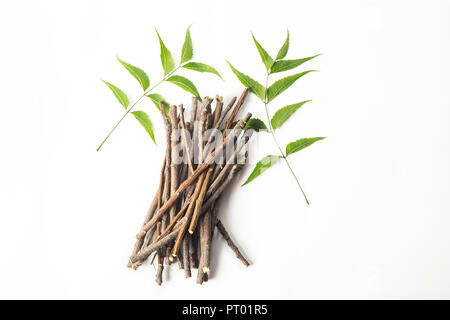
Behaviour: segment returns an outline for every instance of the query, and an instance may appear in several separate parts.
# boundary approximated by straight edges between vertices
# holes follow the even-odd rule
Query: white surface
[[[450,228],[449,77],[450,2],[446,1],[377,1],[197,1],[193,4],[188,1],[2,1],[0,5],[0,78],[1,98],[0,137],[0,298],[143,298],[148,299],[203,298],[450,298]],[[178,58],[186,27],[191,24],[196,60],[215,65],[227,81],[223,82],[213,76],[189,73],[203,95],[239,95],[242,88],[223,60],[228,59],[240,70],[262,81],[264,69],[250,36],[250,30],[273,56],[284,41],[286,26],[292,34],[288,59],[324,53],[303,67],[321,70],[302,79],[273,103],[271,112],[285,104],[311,98],[313,102],[304,106],[278,133],[284,144],[299,137],[326,136],[325,140],[293,156],[292,162],[313,204],[306,206],[282,162],[243,189],[237,182],[219,214],[253,264],[246,270],[220,238],[214,241],[213,278],[201,288],[173,266],[170,277],[160,289],[153,283],[154,270],[148,265],[135,272],[125,267],[136,233],[156,187],[164,143],[158,114],[148,100],[140,106],[152,116],[157,128],[158,147],[153,146],[143,129],[131,118],[124,122],[98,154],[94,150],[123,111],[100,79],[111,81],[134,97],[140,93],[138,85],[115,59],[115,54],[147,71],[153,83],[161,77],[158,43],[153,28],[157,27],[171,52]],[[188,104],[190,95],[168,85],[160,90],[174,102]],[[260,154],[276,152],[269,136],[260,136]],[[252,96],[245,108],[263,118],[263,106]]]

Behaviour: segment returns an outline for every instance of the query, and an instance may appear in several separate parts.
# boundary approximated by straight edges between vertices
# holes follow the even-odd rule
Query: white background
[[[450,2],[439,1],[226,1],[2,1],[0,5],[0,155],[0,298],[135,298],[144,299],[199,298],[450,298],[450,157],[449,148]],[[324,136],[328,137],[292,157],[293,164],[312,202],[307,207],[286,167],[281,162],[246,187],[239,187],[252,168],[248,167],[222,202],[220,216],[253,265],[245,269],[219,236],[214,238],[213,278],[201,288],[174,266],[162,287],[154,285],[154,270],[149,264],[134,272],[125,266],[147,207],[155,191],[164,149],[164,137],[158,113],[148,100],[138,106],[149,113],[155,124],[159,143],[156,148],[136,121],[128,117],[98,154],[95,149],[124,111],[100,79],[115,83],[134,98],[141,92],[137,83],[116,60],[115,55],[146,70],[154,84],[162,75],[155,26],[174,56],[178,58],[187,25],[191,25],[196,60],[214,65],[225,78],[225,82],[211,75],[186,72],[204,96],[219,93],[228,99],[243,89],[224,61],[228,59],[239,69],[263,82],[264,69],[251,38],[251,30],[271,55],[275,55],[285,38],[286,27],[291,31],[291,46],[287,57],[292,59],[323,53],[303,67],[321,70],[306,76],[272,103],[271,113],[283,105],[313,98],[278,131],[283,144],[301,137]],[[189,103],[190,95],[167,83],[158,90],[174,103]],[[262,155],[277,152],[269,136],[260,133],[257,153]],[[264,117],[262,104],[252,95],[245,106],[257,116]]]

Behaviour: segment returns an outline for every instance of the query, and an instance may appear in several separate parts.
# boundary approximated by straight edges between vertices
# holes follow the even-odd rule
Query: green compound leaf
[[[230,62],[226,61],[229,65],[233,72],[244,86],[248,88],[250,92],[254,94],[262,100],[264,100],[265,94],[265,88],[259,83],[248,76],[240,72],[232,66]]]
[[[257,177],[263,172],[269,168],[278,161],[281,157],[276,155],[267,155],[256,164],[255,167],[252,172],[247,179],[242,185],[243,186],[247,184],[253,180]]]
[[[263,121],[257,118],[250,118],[244,127],[243,129],[245,130],[252,129],[258,132],[261,131],[268,131],[267,127]]]
[[[157,30],[156,31],[159,40],[161,52],[160,54],[162,66],[164,71],[164,75],[166,75],[172,71],[174,70],[175,64],[171,54],[163,42]]]
[[[120,89],[114,85],[110,83],[103,80],[102,80],[111,90],[121,105],[122,105],[126,110],[129,105],[129,99],[127,95]]]
[[[170,77],[167,81],[172,83],[189,92],[195,96],[199,98],[200,98],[200,94],[199,94],[197,89],[193,83],[188,79],[184,77],[177,75],[175,75]]]
[[[256,46],[263,62],[266,67],[267,70],[269,70],[272,66],[274,62],[273,60],[267,52],[260,44],[256,39],[252,33],[252,35],[253,39]]]
[[[317,141],[324,139],[326,138],[324,137],[315,137],[313,138],[303,138],[290,143],[286,146],[286,156],[287,156],[294,153],[299,151],[311,145]]]
[[[294,104],[288,105],[278,110],[274,115],[271,120],[272,128],[275,129],[279,128],[285,122],[304,104],[312,100],[307,100]]]
[[[287,37],[283,45],[280,49],[277,55],[276,60],[278,60],[283,59],[286,55],[288,51],[289,47],[289,30],[287,30]]]
[[[159,103],[161,100],[165,108],[167,114],[170,107],[170,104],[166,101],[164,97],[159,94],[155,93],[154,93],[149,95],[146,97],[150,98],[157,108],[159,110],[160,110]]]
[[[148,89],[150,82],[148,75],[141,69],[130,64],[122,60],[118,57],[117,58],[118,60],[129,72],[140,84],[144,91]]]
[[[206,64],[197,62],[189,62],[183,66],[184,68],[199,72],[206,72],[214,74],[221,78],[223,81],[223,79],[216,69]]]
[[[321,54],[318,54],[313,56],[300,59],[292,60],[280,60],[275,62],[272,66],[270,71],[272,74],[275,73],[286,71],[293,69],[314,58],[320,55]]]
[[[139,122],[144,128],[150,136],[154,143],[156,144],[156,143],[153,130],[153,126],[151,121],[148,115],[143,111],[134,111],[132,113]]]
[[[193,49],[192,40],[190,34],[190,25],[187,29],[184,43],[182,49],[181,59],[181,63],[183,63],[192,59],[193,55]]]
[[[274,83],[268,88],[267,95],[268,103],[272,100],[277,96],[287,89],[293,84],[300,78],[305,75],[316,70],[309,70],[303,72],[286,77],[279,80]]]

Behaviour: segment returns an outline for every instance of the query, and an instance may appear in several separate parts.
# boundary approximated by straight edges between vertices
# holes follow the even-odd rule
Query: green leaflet
[[[252,129],[258,132],[261,131],[268,131],[267,127],[263,121],[257,118],[250,118],[244,127],[243,129],[245,130]]]
[[[315,137],[313,138],[303,138],[290,143],[286,146],[286,156],[287,156],[294,153],[299,151],[311,145],[317,141],[324,139],[326,138],[324,137]]]
[[[187,29],[184,43],[182,48],[181,59],[181,63],[183,63],[192,59],[193,55],[193,49],[192,42],[190,34],[190,25]]]
[[[303,72],[286,77],[279,80],[274,83],[268,88],[267,95],[267,101],[269,102],[292,85],[296,80],[310,72],[317,71],[315,70],[309,70]]]
[[[250,92],[254,94],[262,100],[264,100],[265,96],[265,88],[259,83],[248,76],[240,72],[232,66],[230,62],[226,61],[229,65],[233,72],[244,86],[248,88]]]
[[[271,120],[271,124],[273,129],[276,129],[280,127],[286,121],[304,104],[312,100],[307,100],[294,104],[288,105],[278,110],[274,115]]]
[[[272,66],[270,72],[272,73],[276,73],[285,71],[293,69],[298,66],[320,55],[320,54],[300,59],[292,60],[280,60],[275,62]]]
[[[252,35],[253,39],[256,46],[263,62],[266,67],[267,70],[269,70],[273,64],[274,62],[273,60],[263,47],[262,47],[256,39],[252,33]]]
[[[130,64],[122,60],[118,57],[117,58],[118,60],[129,72],[140,84],[144,91],[148,89],[150,82],[148,75],[141,69]]]
[[[141,111],[134,111],[132,113],[139,122],[145,129],[148,133],[155,144],[157,144],[156,143],[153,130],[153,126],[151,121],[149,117],[145,112]]]
[[[102,80],[111,90],[115,96],[122,106],[123,106],[126,110],[129,105],[129,100],[127,96],[122,90],[110,83],[103,80]]]
[[[280,49],[276,57],[276,61],[277,60],[283,59],[286,55],[288,51],[289,47],[289,30],[287,30],[287,36],[285,41],[283,45]]]
[[[172,83],[189,92],[195,96],[199,98],[200,98],[200,94],[199,94],[197,89],[193,83],[191,81],[184,77],[177,75],[175,75],[170,77],[167,81]]]
[[[223,79],[216,69],[206,64],[197,62],[189,62],[183,66],[184,68],[189,69],[195,71],[202,72],[206,72],[214,74],[221,78],[223,81]]]
[[[170,104],[159,94],[155,93],[147,96],[149,98],[150,98],[155,105],[158,109],[159,110],[160,110],[159,103],[161,100],[165,108],[167,114],[168,112],[169,107],[170,109]]]
[[[164,73],[164,75],[166,75],[172,71],[174,69],[175,65],[174,61],[170,52],[165,45],[162,40],[157,30],[156,31],[159,40],[161,52],[160,56],[161,58],[161,62],[163,67]]]
[[[256,164],[255,167],[252,172],[247,179],[242,185],[243,186],[247,184],[253,180],[257,177],[263,172],[269,168],[281,158],[280,156],[274,155],[267,155]]]

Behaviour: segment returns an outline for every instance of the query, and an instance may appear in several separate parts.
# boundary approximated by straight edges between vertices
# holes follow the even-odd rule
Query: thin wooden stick
[[[145,260],[150,254],[156,250],[157,250],[166,246],[175,239],[177,235],[179,230],[186,221],[186,218],[182,218],[177,224],[171,233],[170,233],[163,238],[162,238],[143,249],[136,255],[130,260],[134,263],[141,260]]]
[[[161,285],[162,281],[162,276],[164,268],[163,263],[162,255],[161,254],[161,250],[157,250],[157,257],[158,263],[156,276],[155,278],[155,282],[159,285]],[[158,222],[156,228],[156,234],[155,239],[159,238],[161,226],[161,222]]]
[[[248,88],[245,88],[242,93],[232,113],[228,119],[225,125],[224,130],[224,135],[226,131],[226,130],[230,128],[236,116],[246,97],[248,93]]]
[[[178,187],[178,159],[179,155],[177,147],[177,131],[178,127],[177,114],[177,108],[174,104],[170,108],[169,115],[171,123],[171,133],[170,137],[171,151],[171,162],[170,169],[171,173],[170,194],[173,195]],[[173,205],[170,210],[169,215],[171,221],[175,217],[176,211],[176,205]]]
[[[201,268],[204,273],[209,274],[210,270],[210,256],[211,234],[211,212],[209,209],[203,216],[200,225],[201,252],[200,263]]]
[[[219,119],[217,124],[217,128],[221,128],[220,127],[224,119],[233,106],[237,99],[237,97],[233,97],[225,109],[222,113]]]
[[[223,97],[218,95],[216,95],[216,106],[214,110],[213,119],[213,127],[217,127],[215,126],[217,125],[222,113],[223,104]]]
[[[183,263],[185,272],[185,276],[186,278],[190,278],[191,276],[191,270],[189,254],[190,254],[189,247],[189,241],[188,237],[185,236],[183,240],[182,250],[183,252]]]
[[[200,193],[196,201],[194,213],[192,217],[190,225],[188,230],[191,235],[194,231],[198,222],[199,214],[201,210],[204,198],[205,197],[210,178],[213,170],[213,168],[209,168],[209,169],[206,174],[205,178],[202,185]]]
[[[242,149],[248,142],[253,133],[253,130],[248,130],[240,140],[234,151],[232,155],[227,162],[227,164],[222,168],[220,172],[211,184],[208,190],[207,197],[210,197],[211,195],[219,186],[226,173],[228,172],[229,168],[233,166],[238,154]]]
[[[224,226],[220,220],[218,220],[216,225],[219,231],[222,235],[231,249],[232,249],[238,259],[247,267],[251,264],[245,259],[245,258],[234,243],[228,233]]]
[[[200,193],[201,189],[202,183],[205,177],[203,174],[199,179],[197,184],[196,184],[194,192],[192,196],[191,200],[184,218],[182,219],[186,218],[186,223],[180,228],[179,233],[177,236],[174,246],[172,250],[172,255],[176,257],[177,251],[185,234],[190,218],[191,218],[195,203],[195,201]]]
[[[189,237],[184,237],[189,239],[189,257],[191,269],[197,269],[198,267],[197,245],[197,241],[196,234],[193,234],[193,235]]]

